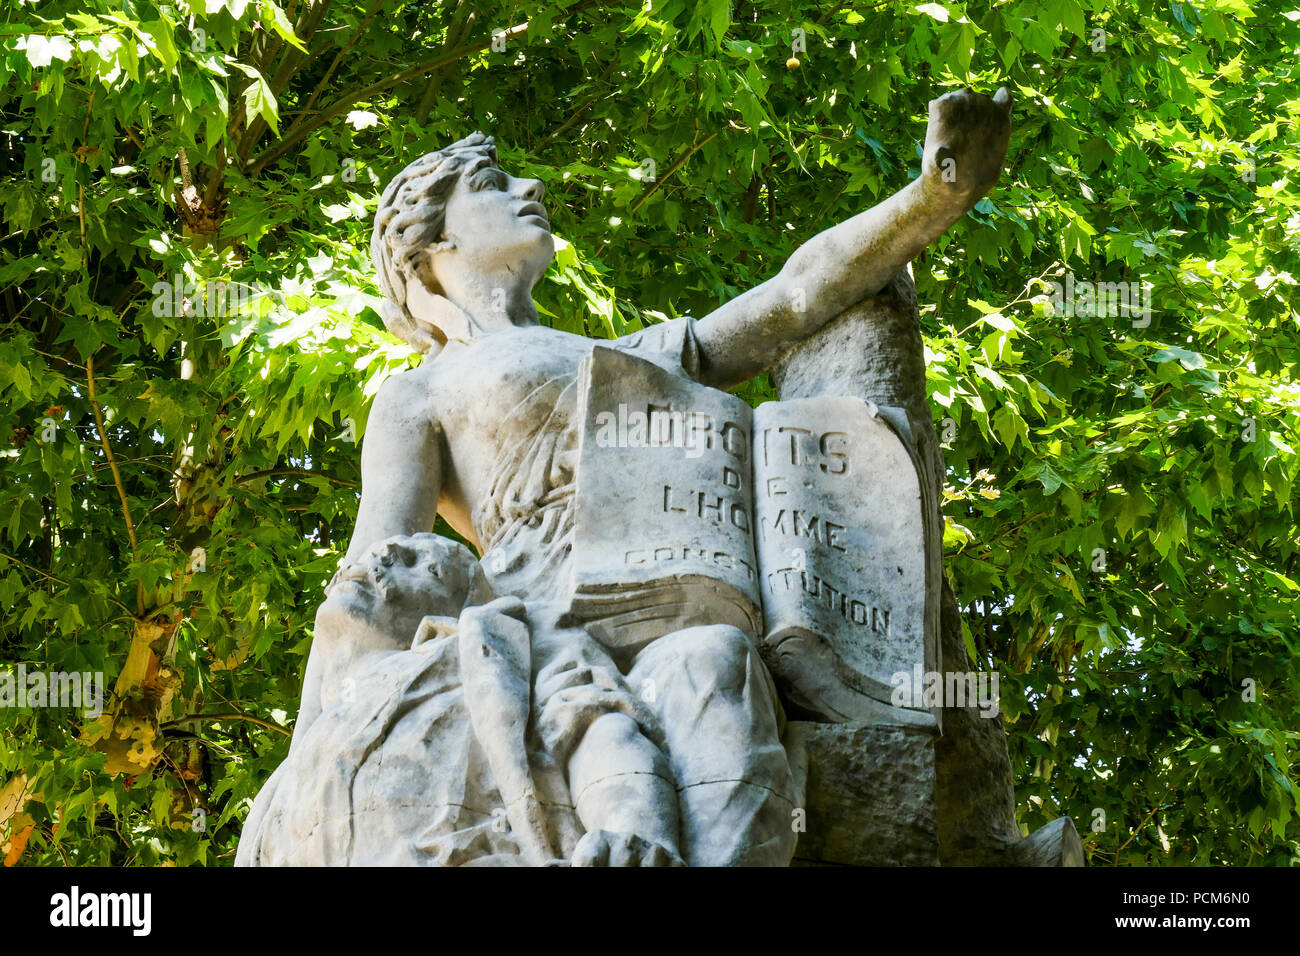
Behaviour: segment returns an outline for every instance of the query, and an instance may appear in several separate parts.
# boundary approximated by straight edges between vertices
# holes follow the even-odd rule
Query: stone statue
[[[682,317],[608,343],[540,326],[530,292],[554,256],[542,184],[503,173],[491,139],[478,133],[411,163],[383,191],[371,244],[388,328],[426,356],[422,366],[385,382],[372,409],[362,449],[362,500],[348,554],[320,612],[289,758],[259,796],[240,849],[240,863],[569,863],[580,865],[787,865],[795,852],[810,776],[786,726],[788,708],[819,721],[910,727],[927,737],[916,753],[930,762],[938,720],[928,711],[891,708],[879,690],[892,662],[869,639],[893,640],[909,663],[937,667],[937,453],[924,410],[863,394],[848,405],[833,396],[856,394],[791,367],[791,357],[885,291],[916,254],[968,211],[997,181],[1009,139],[1010,97],[961,90],[931,101],[921,176],[886,201],[805,241],[777,275],[701,318]],[[911,514],[902,542],[884,542],[885,522],[854,537],[847,496],[824,489],[798,509],[778,507],[801,482],[790,466],[810,463],[818,482],[830,482],[868,447],[907,474],[904,491],[878,502],[874,514]],[[799,425],[811,407],[735,409],[722,392],[770,368],[794,383],[791,394],[839,424],[817,435]],[[854,593],[852,577],[871,570],[849,559],[875,543],[894,548],[908,611]],[[615,408],[638,401],[661,426],[653,460],[624,454]],[[784,630],[764,625],[775,587],[805,593]],[[438,514],[480,551],[481,561],[427,534]],[[698,491],[645,471],[659,463],[719,486]],[[789,461],[772,463],[773,435],[789,441]],[[853,646],[827,634],[854,634]]]

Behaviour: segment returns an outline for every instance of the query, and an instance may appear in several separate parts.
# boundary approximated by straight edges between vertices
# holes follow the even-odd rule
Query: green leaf
[[[1176,360],[1187,370],[1193,370],[1205,368],[1207,362],[1201,354],[1186,349],[1171,346],[1157,350],[1152,356],[1152,360],[1158,363],[1164,363]]]
[[[251,82],[242,90],[248,116],[261,116],[273,130],[278,132],[278,104],[267,82],[256,68],[234,61],[228,61],[250,78]]]
[[[179,55],[173,39],[173,25],[164,19],[161,19],[141,24],[141,31],[146,40],[146,44],[158,59],[165,73],[172,73],[176,68],[179,61]]]
[[[71,59],[73,50],[70,40],[63,36],[47,36],[37,33],[21,38],[24,42],[26,58],[33,67],[40,68],[47,67],[55,60],[66,61]]]
[[[269,24],[272,30],[286,42],[304,52],[308,50],[294,33],[293,26],[279,5],[273,0],[259,0],[258,6],[259,16],[264,25]]]

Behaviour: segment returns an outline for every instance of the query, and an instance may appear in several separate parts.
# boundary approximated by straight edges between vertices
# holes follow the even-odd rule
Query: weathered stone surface
[[[937,502],[945,469],[925,390],[923,346],[914,284],[908,269],[900,271],[883,293],[850,309],[789,353],[772,373],[782,399],[833,392],[852,395],[904,409],[915,440],[918,460],[931,488],[930,501]],[[1014,792],[1002,717],[985,718],[974,708],[944,708],[939,716],[944,732],[935,745],[936,801],[943,864],[948,865],[1008,865],[1010,850],[1021,837],[1015,818]],[[961,636],[959,610],[947,581],[939,577],[940,632],[938,657],[945,672],[972,668]],[[930,554],[936,562],[942,547],[932,542]]]
[[[728,394],[700,385],[624,350],[597,346],[581,368],[577,417],[583,425],[577,476],[572,612],[609,647],[631,652],[674,628],[710,623],[729,623],[757,639],[780,687],[800,712],[831,720],[871,720],[890,708],[894,674],[937,668],[938,589],[926,548],[927,485],[917,470],[907,440],[885,411],[854,397],[827,396],[749,406]],[[920,701],[907,705],[919,712],[894,719],[934,724]]]
[[[940,863],[934,791],[934,730],[910,724],[880,725],[832,724],[795,721],[788,725],[784,737],[805,803],[807,831],[801,834],[795,852],[795,864],[871,866],[932,866]]]
[[[864,708],[855,698],[862,696],[890,705],[895,673],[937,669],[938,613],[935,568],[928,558],[926,485],[903,435],[882,408],[845,394],[766,403],[755,409],[756,503],[765,620],[764,649],[776,677],[799,708],[835,720],[872,720],[879,707]],[[910,721],[933,723],[917,700]]]
[[[596,345],[579,375],[578,418],[582,425],[576,481],[572,611],[612,647],[638,648],[669,631],[701,624],[731,624],[756,639],[763,629],[758,566],[754,550],[752,410],[742,399],[695,382],[627,350]]]
[[[539,865],[572,856],[581,833],[564,780],[537,741],[527,735],[528,637],[518,601],[491,601],[474,557],[462,545],[424,533],[381,542],[337,577],[317,615],[317,641],[328,653],[320,716],[294,737],[289,756],[258,794],[245,825],[236,865]]]

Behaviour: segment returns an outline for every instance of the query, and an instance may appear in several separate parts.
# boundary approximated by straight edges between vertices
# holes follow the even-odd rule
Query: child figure
[[[574,751],[558,764],[531,720],[533,667],[528,614],[522,600],[496,597],[468,548],[431,533],[385,538],[337,573],[317,614],[315,647],[323,664],[320,713],[296,726],[289,756],[260,792],[247,820],[237,859],[238,865],[556,865],[678,865],[676,795],[664,758],[631,718],[608,710],[620,707],[651,722],[627,688],[595,688],[591,673],[548,677],[556,703],[539,722],[550,742]],[[623,822],[594,817],[570,797],[561,762],[577,767],[580,781],[592,776],[624,782],[616,788]],[[599,713],[592,714],[590,690],[597,690]]]

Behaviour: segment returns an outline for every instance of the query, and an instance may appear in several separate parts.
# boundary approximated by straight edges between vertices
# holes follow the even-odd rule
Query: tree
[[[926,101],[948,87],[1009,85],[1018,102],[1009,165],[1000,186],[914,265],[927,342],[930,396],[948,464],[946,559],[974,666],[1000,672],[1022,828],[1073,816],[1096,863],[1286,863],[1297,855],[1297,525],[1297,314],[1294,291],[1300,232],[1292,52],[1300,42],[1300,13],[1252,1],[1036,0],[1000,5],[707,1],[416,4],[394,0],[196,0],[167,4],[9,0],[3,33],[0,271],[0,653],[9,669],[105,673],[116,691],[99,721],[69,709],[0,707],[0,831],[9,863],[217,863],[230,861],[246,803],[284,754],[316,604],[350,531],[358,494],[357,444],[379,382],[415,359],[381,328],[367,252],[370,219],[381,185],[416,156],[479,128],[497,137],[505,166],[545,182],[559,249],[538,306],[555,326],[610,337],[677,314],[701,314],[772,273],[803,236],[879,201],[917,173]],[[772,394],[761,379],[739,390],[751,402]]]

